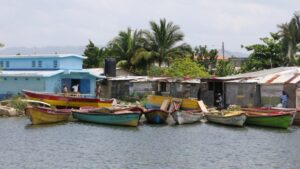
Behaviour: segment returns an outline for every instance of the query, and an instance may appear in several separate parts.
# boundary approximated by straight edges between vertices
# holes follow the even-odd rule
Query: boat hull
[[[29,118],[30,119],[32,124],[42,124],[55,123],[63,121],[67,121],[71,113],[71,111],[63,110],[53,110],[49,108],[32,107],[28,107],[27,109],[26,107],[26,114]]]
[[[172,113],[171,114],[171,115],[176,123],[177,124],[181,125],[182,124],[186,124],[200,122],[201,117],[202,119],[202,114],[200,113],[193,113],[193,112],[178,110],[180,111],[176,111]]]
[[[292,115],[288,114],[284,114],[286,115],[268,116],[248,116],[246,122],[247,125],[254,125],[270,127],[283,128],[288,128],[293,118]]]
[[[108,100],[102,100],[95,98],[72,97],[70,96],[65,97],[65,96],[48,93],[35,92],[31,91],[23,90],[23,92],[26,97],[27,98],[33,100],[45,102],[53,106],[73,107],[81,107],[85,106],[100,107],[111,107],[112,105],[113,100],[112,99]]]
[[[240,114],[232,116],[224,116],[212,115],[206,114],[206,119],[210,122],[219,124],[235,126],[243,126],[247,118],[248,117],[244,114]]]
[[[157,109],[151,109],[153,110],[149,110],[145,112],[144,113],[145,117],[148,123],[155,124],[161,124],[166,123],[167,119],[169,115],[170,114],[166,111],[161,110]]]
[[[174,98],[165,96],[151,95],[150,94],[147,98],[147,106],[150,108],[160,108],[161,104],[162,106],[163,101],[167,99],[171,102],[173,98],[178,100],[178,98]],[[200,109],[197,100],[189,99],[182,99],[181,105],[180,109],[187,110],[198,110]]]
[[[74,118],[79,120],[80,121],[90,122],[94,123],[111,125],[130,126],[136,127],[138,125],[140,117],[141,112],[136,112],[119,114],[101,113],[86,113],[75,111],[74,110],[72,114]]]

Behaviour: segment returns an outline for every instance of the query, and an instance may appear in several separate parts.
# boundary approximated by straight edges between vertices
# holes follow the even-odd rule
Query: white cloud
[[[227,49],[241,51],[240,47],[241,43],[246,45],[259,42],[259,38],[263,36],[267,36],[270,31],[277,31],[277,24],[289,21],[300,2],[296,0],[291,0],[287,3],[279,0],[193,0],[119,0],[64,0],[66,1],[56,0],[49,1],[47,0],[29,0],[25,1],[11,0],[1,3],[0,10],[0,41],[6,44],[6,46],[25,46],[30,47],[34,46],[71,45],[86,45],[89,39],[93,40],[95,43],[104,45],[121,31],[129,27],[143,29],[148,29],[150,20],[158,21],[161,18],[165,18],[169,21],[173,21],[176,24],[180,25],[185,35],[185,41],[193,45],[207,44],[213,47],[220,47],[223,40]]]

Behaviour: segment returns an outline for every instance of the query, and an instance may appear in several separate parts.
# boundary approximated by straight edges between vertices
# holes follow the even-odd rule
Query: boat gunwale
[[[56,93],[41,92],[26,90],[22,90],[23,94],[27,96],[36,98],[41,99],[59,100],[62,100],[59,98],[64,98],[65,100],[63,101],[73,102],[71,101],[79,102],[77,101],[88,102],[105,103],[112,103],[113,101],[113,99],[104,100],[100,98],[88,98],[72,96],[66,96],[55,94]]]

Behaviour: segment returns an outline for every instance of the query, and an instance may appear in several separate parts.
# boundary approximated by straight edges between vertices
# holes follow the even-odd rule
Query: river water
[[[176,126],[172,125],[156,125],[142,124],[136,128],[100,125],[87,123],[73,122],[69,122],[50,125],[46,125],[32,126],[27,118],[0,118],[0,169],[41,169],[45,168],[62,169],[96,169],[109,168],[116,169],[120,168],[137,169],[178,169],[216,169],[220,168],[241,169],[300,169],[300,128],[293,126],[287,130],[256,127],[249,127],[241,128],[222,126],[206,123],[201,123],[189,125]]]

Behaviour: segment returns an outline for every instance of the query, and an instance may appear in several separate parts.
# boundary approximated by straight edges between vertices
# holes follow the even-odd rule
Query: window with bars
[[[42,61],[38,61],[38,66],[39,68],[42,67]]]
[[[58,62],[59,61],[55,60],[53,62],[53,67],[56,68],[58,67]]]
[[[32,66],[33,68],[36,67],[36,61],[32,61]]]

